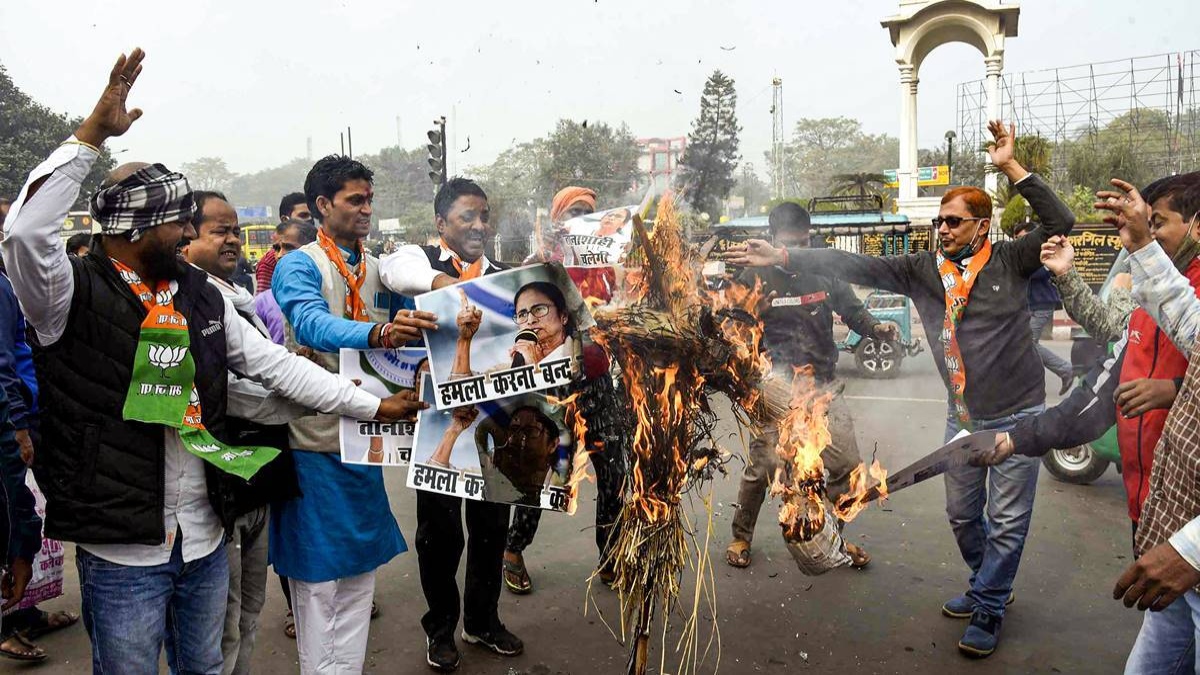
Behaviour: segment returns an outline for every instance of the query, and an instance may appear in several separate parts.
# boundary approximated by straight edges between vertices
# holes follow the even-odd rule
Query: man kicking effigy
[[[864,307],[846,282],[804,273],[791,273],[777,267],[747,269],[742,281],[753,287],[756,280],[763,282],[764,306],[760,313],[764,346],[779,377],[789,382],[796,368],[811,366],[817,385],[837,392],[834,373],[839,353],[833,335],[833,312],[837,313],[849,327],[860,334],[886,340],[896,340],[897,326],[879,321]],[[776,450],[778,433],[773,424],[758,428],[750,443],[748,460],[742,477],[732,524],[733,538],[726,551],[726,562],[741,569],[751,564],[751,545],[759,513],[778,464]],[[833,505],[849,490],[851,472],[861,463],[852,415],[840,391],[831,398],[828,413],[830,443],[820,455],[828,474],[827,495]],[[811,220],[808,211],[796,204],[786,202],[775,207],[768,216],[769,231],[775,244],[786,247],[809,248],[811,235]],[[854,568],[864,567],[871,559],[863,548],[847,542],[846,547]]]
[[[874,257],[830,249],[822,250],[775,248],[765,241],[751,241],[727,254],[733,264],[784,267],[901,293],[912,298],[923,321],[933,351],[948,392],[947,441],[961,430],[1007,430],[1019,419],[1044,409],[1045,389],[1041,362],[1029,337],[1028,279],[1040,266],[1040,245],[1051,236],[1068,234],[1075,223],[1072,213],[1041,178],[1028,172],[1014,159],[1015,130],[993,120],[988,126],[994,138],[988,149],[992,161],[1032,206],[1044,225],[1020,240],[991,243],[988,235],[992,217],[992,199],[976,187],[954,187],[943,196],[938,217],[933,220],[941,242],[937,251],[897,256]],[[1031,519],[1039,463],[1034,458],[1013,457],[994,467],[961,466],[945,473],[947,514],[963,559],[971,570],[968,592],[943,603],[942,612],[946,617],[971,619],[958,647],[967,656],[986,657],[995,651],[1006,604],[1012,601],[1012,589]]]

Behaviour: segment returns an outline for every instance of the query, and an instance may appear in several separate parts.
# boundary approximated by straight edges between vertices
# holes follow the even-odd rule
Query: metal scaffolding
[[[1069,170],[1071,150],[1102,151],[1098,144],[1102,136],[1110,141],[1118,137],[1129,144],[1130,156],[1158,176],[1200,169],[1200,110],[1197,106],[1199,50],[1180,52],[1003,75],[1001,85],[1001,118],[1016,122],[1019,135],[1037,134],[1051,142],[1051,182],[1059,190],[1071,190]],[[958,137],[964,150],[982,147],[990,137],[986,129],[987,117],[986,80],[959,83],[957,98]]]

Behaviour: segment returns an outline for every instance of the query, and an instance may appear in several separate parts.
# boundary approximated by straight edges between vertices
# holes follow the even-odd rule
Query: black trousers
[[[499,627],[498,604],[502,580],[502,563],[510,510],[509,505],[482,501],[466,500],[465,517],[467,538],[464,542],[462,509],[463,499],[419,490],[416,495],[417,517],[416,546],[421,584],[428,608],[421,621],[426,634],[432,639],[452,638],[460,616],[460,597],[456,577],[465,544],[467,559],[462,608],[464,630],[475,635]]]

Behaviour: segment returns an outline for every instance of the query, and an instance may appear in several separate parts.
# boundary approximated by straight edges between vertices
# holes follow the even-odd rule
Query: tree
[[[305,178],[314,163],[304,158],[296,158],[283,165],[265,169],[253,173],[236,175],[230,180],[226,194],[234,206],[268,206],[274,212],[284,195],[302,191]]]
[[[834,175],[852,173],[876,173],[895,168],[899,150],[898,141],[889,135],[872,135],[864,132],[858,120],[843,117],[814,119],[804,118],[797,121],[791,140],[784,146],[785,172],[789,183],[783,187],[789,195],[825,195],[830,194]],[[767,161],[771,159],[768,152]]]
[[[699,117],[693,122],[687,145],[680,160],[678,183],[683,189],[683,197],[695,211],[717,217],[720,210],[720,201],[728,197],[736,182],[733,173],[739,159],[738,149],[740,128],[736,118],[736,92],[733,80],[717,69],[706,81],[701,98]]]
[[[869,195],[876,195],[883,196],[885,192],[885,186],[890,180],[887,175],[880,173],[870,173],[860,172],[858,173],[837,174],[831,177],[833,181],[832,192],[836,195],[856,195],[862,197]]]
[[[743,198],[745,215],[755,215],[760,213],[762,208],[770,198],[770,188],[757,174],[752,163],[748,162],[741,162],[741,169],[737,174],[737,183],[734,192]]]
[[[15,199],[31,171],[72,134],[82,121],[80,117],[69,118],[64,114],[55,113],[32,99],[16,87],[4,68],[0,64],[0,196]],[[73,208],[78,209],[86,208],[88,197],[98,188],[104,177],[116,164],[108,148],[101,148],[100,156],[83,182],[79,198]]]
[[[404,240],[419,243],[435,235],[433,201],[437,186],[430,181],[426,161],[428,154],[424,146],[406,150],[396,146],[382,148],[376,155],[364,155],[355,157],[374,172],[374,214],[377,219],[388,218],[398,218],[401,223],[401,235]]]
[[[625,125],[615,129],[604,123],[580,123],[563,118],[545,141],[546,161],[539,166],[539,203],[548,205],[555,192],[564,187],[572,185],[587,187],[596,191],[600,206],[613,205],[628,201],[641,176],[638,166],[640,151],[635,138]]]
[[[520,243],[528,241],[534,225],[534,215],[538,207],[547,207],[550,201],[541,199],[544,192],[541,182],[542,169],[550,160],[546,139],[536,139],[532,141],[514,145],[500,155],[488,166],[470,169],[470,173],[477,176],[488,195],[492,224],[503,247],[501,251],[513,248],[521,249]]]
[[[180,172],[186,176],[191,188],[201,190],[226,192],[231,185],[235,176],[228,168],[223,159],[216,157],[202,157],[190,162],[184,163],[180,168]]]

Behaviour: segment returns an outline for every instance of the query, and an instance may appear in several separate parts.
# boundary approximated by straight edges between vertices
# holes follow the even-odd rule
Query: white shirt
[[[58,341],[65,331],[74,290],[72,268],[58,234],[98,153],[72,137],[34,170],[12,206],[5,227],[6,238],[0,246],[15,291],[29,324],[33,327],[42,345],[49,346]],[[203,460],[185,450],[177,430],[164,426],[164,542],[157,545],[119,544],[81,546],[87,551],[113,563],[131,566],[150,566],[168,563],[178,533],[183,537],[181,547],[185,563],[211,554],[224,540],[224,531],[208,500]],[[296,363],[303,361],[272,342],[239,317],[231,302],[226,298],[222,328],[225,335],[228,367],[307,407],[362,418],[375,417],[380,399],[354,386],[316,382],[312,370]],[[25,200],[31,184],[45,177],[45,181],[29,203]]]
[[[405,245],[380,260],[379,272],[382,283],[393,292],[404,295],[413,296],[433,290],[433,283],[437,276],[443,273],[433,268],[424,250],[418,245]],[[440,247],[440,262],[459,257],[446,247]],[[486,273],[495,265],[484,255],[482,259],[482,272]]]

